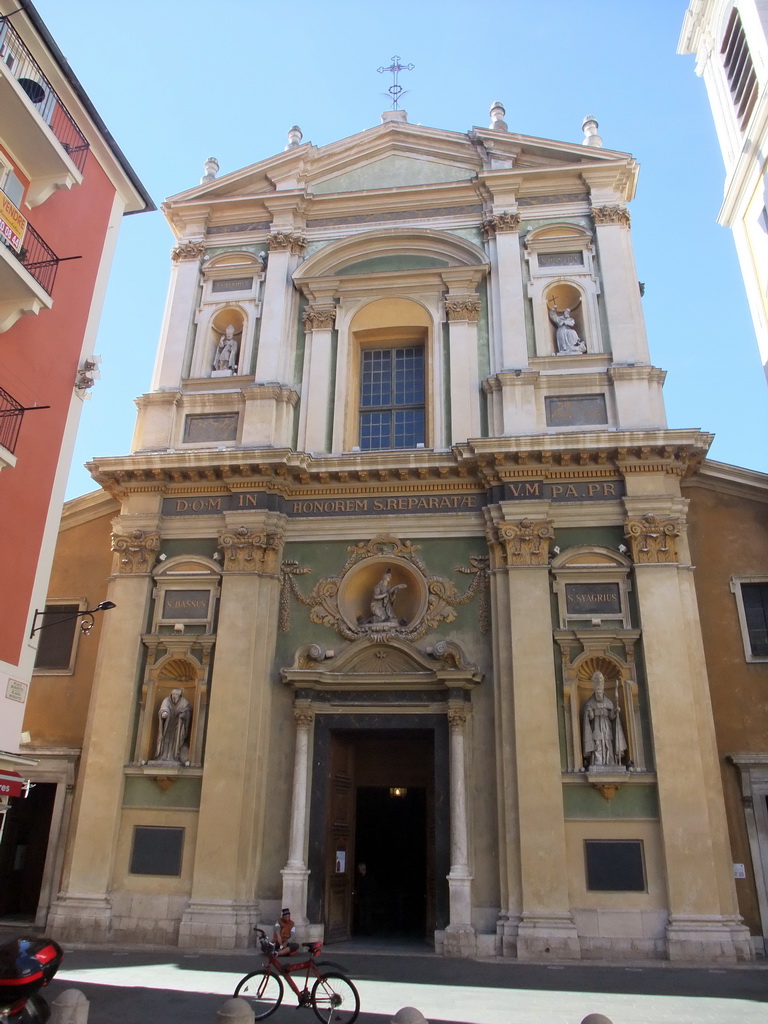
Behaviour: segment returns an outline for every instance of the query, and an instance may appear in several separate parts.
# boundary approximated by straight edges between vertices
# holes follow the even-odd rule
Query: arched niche
[[[540,227],[527,233],[524,251],[529,267],[528,293],[532,306],[535,335],[535,356],[556,356],[558,352],[550,311],[555,304],[560,312],[569,307],[576,323],[574,328],[585,345],[587,353],[603,352],[598,303],[600,288],[595,261],[593,238],[590,231],[579,225],[563,223]]]
[[[621,750],[616,751],[615,764],[606,766],[606,770],[618,773],[629,771],[643,772],[647,769],[639,712],[638,687],[634,675],[634,664],[605,649],[589,649],[566,666],[564,676],[564,704],[566,720],[566,736],[567,770],[571,772],[595,771],[589,764],[590,758],[584,747],[585,711],[595,691],[593,681],[596,673],[600,673],[604,680],[604,694],[620,724]],[[616,737],[616,720],[610,721]]]
[[[196,331],[190,371],[191,378],[242,376],[249,375],[252,371],[257,325],[261,310],[260,291],[264,277],[264,262],[260,257],[248,252],[230,252],[209,258],[202,270],[202,300],[196,316]],[[233,326],[237,344],[237,352],[234,362],[229,361],[217,371],[214,364],[214,358],[221,339],[229,325]]]
[[[188,650],[180,650],[178,644],[172,644],[170,650],[156,645],[149,645],[155,660],[147,666],[141,692],[139,721],[134,760],[151,771],[175,773],[186,767],[199,767],[202,761],[202,750],[207,710],[207,679],[210,657],[210,645],[202,645],[195,650],[190,644]]]

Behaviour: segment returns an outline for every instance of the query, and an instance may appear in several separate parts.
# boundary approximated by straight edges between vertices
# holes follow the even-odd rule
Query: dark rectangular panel
[[[606,401],[603,393],[594,395],[554,396],[545,398],[546,420],[548,426],[562,427],[586,425],[603,425],[608,423]]]
[[[566,584],[565,588],[566,602],[566,610],[568,615],[621,615],[622,612],[619,587],[618,583],[607,583],[585,584]]]
[[[587,889],[591,891],[630,891],[645,892],[646,888],[643,852],[643,844],[641,840],[623,840],[619,841],[597,840],[585,840],[585,853],[587,884]]]
[[[180,876],[185,828],[135,826],[134,831],[133,846],[130,865],[131,874],[151,875]]]
[[[165,593],[164,598],[162,619],[207,619],[209,611],[210,590],[170,590]]]
[[[202,415],[190,415],[185,418],[183,439],[185,443],[216,441],[233,441],[237,439],[238,414],[204,414]]]

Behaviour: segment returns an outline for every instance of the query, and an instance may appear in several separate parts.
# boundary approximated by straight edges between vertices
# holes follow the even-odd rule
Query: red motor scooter
[[[55,941],[47,938],[27,938],[21,937],[0,945],[0,1024],[43,1024],[50,1019],[50,1010],[45,999],[39,994],[39,990],[48,984],[56,973],[63,957],[63,951]]]

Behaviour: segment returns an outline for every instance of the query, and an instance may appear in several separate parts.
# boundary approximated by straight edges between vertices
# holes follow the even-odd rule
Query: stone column
[[[120,516],[115,519],[112,549],[116,554],[106,597],[117,607],[104,613],[99,651],[95,672],[72,824],[69,863],[59,895],[52,907],[47,926],[63,941],[107,942],[110,936],[111,904],[109,896],[122,804],[125,765],[131,758],[132,727],[137,701],[137,674],[141,659],[141,635],[146,631],[152,584],[151,570],[160,544],[156,517]]]
[[[492,335],[494,342],[491,352],[492,363],[491,370],[494,374],[506,369],[523,368],[529,364],[524,312],[525,308],[519,237],[520,216],[516,209],[504,209],[489,215],[483,220],[483,231],[492,253],[492,272],[490,282],[491,307],[493,312]]]
[[[468,860],[468,834],[465,753],[465,730],[467,718],[465,705],[451,702],[453,706],[449,706],[448,717],[450,728],[450,851],[451,865],[448,877],[449,887],[449,923],[446,929],[444,951],[446,956],[470,957],[476,955],[476,934],[471,922],[473,876],[470,872]]]
[[[650,358],[630,233],[630,213],[624,205],[600,200],[597,189],[592,187],[592,215],[595,225],[603,298],[605,304],[612,357],[615,363],[650,363]]]
[[[333,358],[333,333],[336,311],[332,305],[316,305],[305,312],[303,318],[306,334],[298,441],[298,450],[324,452],[330,451],[329,436],[329,417],[333,404],[332,362]]]
[[[548,559],[549,543],[554,534],[551,522],[541,517],[518,519],[519,508],[504,502],[489,511],[491,522],[489,534],[493,568],[496,635],[494,673],[499,695],[497,699],[497,761],[499,765],[500,843],[509,847],[501,863],[506,875],[501,881],[507,901],[498,926],[504,951],[521,959],[580,957],[580,945],[570,909],[562,788],[562,771],[558,727],[557,693],[554,666]],[[516,839],[519,845],[517,858],[511,848]]]
[[[307,889],[309,872],[306,861],[307,815],[307,801],[309,777],[309,732],[315,717],[309,707],[298,706],[293,709],[296,726],[296,735],[288,860],[281,872],[283,879],[282,906],[290,907],[298,929],[306,929],[308,924],[307,911]]]
[[[182,378],[187,345],[193,316],[198,305],[198,292],[200,262],[205,252],[205,242],[200,238],[183,240],[170,252],[173,265],[161,332],[161,337],[151,387],[152,391],[178,387]]]
[[[476,295],[457,296],[450,293],[445,302],[446,316],[448,322],[449,344],[450,402],[450,433],[448,444],[454,444],[481,436],[480,405],[480,391],[477,325],[480,309],[480,301]]]
[[[211,682],[203,778],[191,894],[180,925],[179,946],[190,947],[229,948],[248,945],[251,929],[259,913],[257,893],[268,804],[269,749],[271,724],[271,695],[274,682],[274,652],[278,625],[280,585],[279,570],[285,519],[276,513],[248,511],[225,514],[226,526],[219,539],[224,558],[214,670]]]
[[[698,613],[691,592],[690,566],[685,557],[684,516],[649,512],[640,516],[641,498],[629,498],[624,501],[631,515],[624,524],[635,566],[635,587],[641,626],[649,709],[653,727],[653,741],[669,906],[667,949],[671,960],[724,960],[751,959],[752,953],[748,932],[738,915],[727,836],[727,827]]]
[[[269,256],[263,298],[261,324],[255,375],[257,383],[289,382],[292,372],[295,349],[295,326],[292,321],[291,313],[294,299],[292,276],[306,247],[306,238],[300,230],[274,230],[269,237]]]

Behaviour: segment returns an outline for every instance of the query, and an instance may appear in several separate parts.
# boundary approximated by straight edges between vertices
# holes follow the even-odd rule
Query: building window
[[[731,580],[731,588],[736,598],[745,652],[747,661],[768,661],[768,577],[743,577]]]
[[[80,620],[77,614],[82,610],[80,603],[58,603],[45,605],[42,623],[37,634],[38,642],[34,670],[43,673],[69,673],[73,671],[76,642],[79,631]]]
[[[588,891],[646,892],[646,884],[643,853],[643,844],[641,840],[623,840],[619,841],[597,840],[585,840],[585,854],[587,885]]]
[[[738,10],[734,8],[730,17],[721,48],[721,54],[739,126],[743,132],[751,116],[757,97],[757,81],[752,60]]]
[[[369,349],[361,351],[360,430],[360,449],[367,450],[412,448],[425,442],[425,370],[424,347]]]

